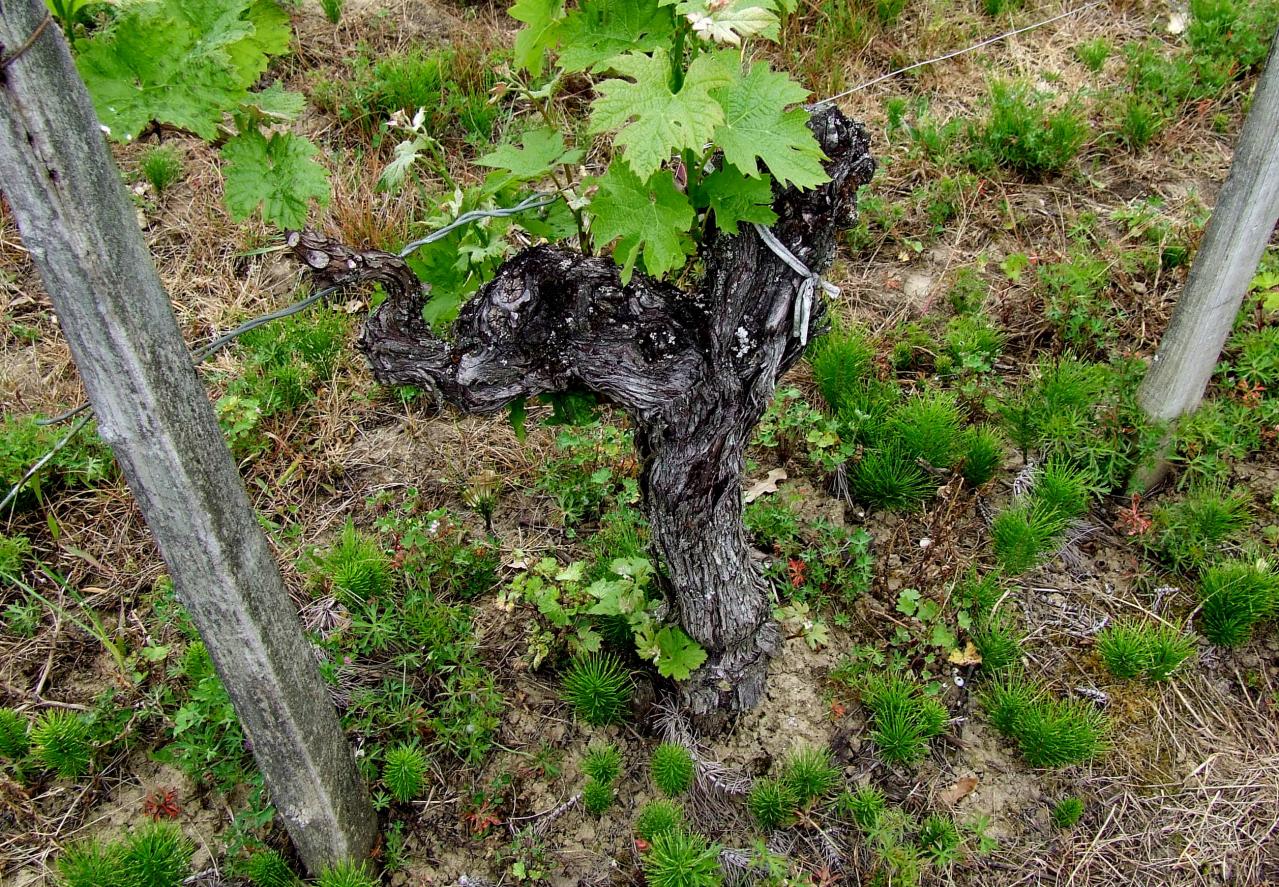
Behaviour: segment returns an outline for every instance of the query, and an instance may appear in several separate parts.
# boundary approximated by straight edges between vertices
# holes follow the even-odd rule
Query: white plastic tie
[[[839,287],[825,280],[818,274],[812,271],[781,242],[769,228],[759,223],[752,223],[761,240],[799,276],[803,279],[792,310],[792,335],[799,339],[801,346],[806,346],[808,341],[808,330],[811,318],[813,298],[818,287],[833,299],[840,295]]]

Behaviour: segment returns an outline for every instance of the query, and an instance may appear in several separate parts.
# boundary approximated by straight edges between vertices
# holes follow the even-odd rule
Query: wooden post
[[[375,815],[264,535],[260,529],[149,254],[85,88],[57,25],[41,26],[47,15],[42,0],[0,0],[0,183],[51,298],[98,419],[101,436],[111,445],[172,575],[179,595],[203,638],[233,702],[274,803],[307,867],[314,873],[339,861],[366,859],[376,836]]]
[[[1176,305],[1168,327],[1138,393],[1139,404],[1151,418],[1168,422],[1195,410],[1200,403],[1248,288],[1279,217],[1279,32],[1258,82],[1227,178],[1214,209],[1185,288]]]

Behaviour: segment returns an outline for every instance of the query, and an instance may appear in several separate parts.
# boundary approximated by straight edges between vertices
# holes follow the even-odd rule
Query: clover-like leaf
[[[678,680],[686,680],[707,658],[707,652],[678,627],[668,626],[657,632],[655,643],[658,652],[655,663],[661,676]]]
[[[593,236],[601,246],[618,239],[615,256],[621,258],[623,283],[629,283],[636,262],[642,252],[645,271],[655,277],[682,266],[693,245],[688,233],[695,219],[695,213],[686,196],[676,188],[672,174],[664,169],[644,182],[625,163],[615,159],[599,182],[599,189],[590,204]]]

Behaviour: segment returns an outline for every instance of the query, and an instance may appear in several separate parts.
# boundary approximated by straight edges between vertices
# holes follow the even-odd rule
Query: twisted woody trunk
[[[422,386],[465,413],[492,413],[521,397],[582,388],[625,410],[633,420],[641,463],[641,491],[654,545],[680,625],[709,653],[705,664],[679,687],[683,709],[705,730],[718,729],[762,698],[769,656],[778,650],[779,638],[765,581],[751,559],[742,522],[741,487],[745,449],[780,377],[803,353],[792,322],[803,280],[747,226],[736,236],[712,232],[701,249],[705,275],[692,293],[638,274],[625,286],[613,261],[541,245],[515,256],[463,307],[448,339],[437,336],[421,316],[427,296],[414,274],[394,255],[373,251],[357,252],[309,234],[292,234],[289,245],[325,281],[379,279],[389,295],[365,325],[359,344],[380,383]],[[776,195],[774,235],[809,268],[824,273],[833,259],[837,233],[854,219],[856,187],[868,182],[874,169],[865,129],[832,107],[815,110],[809,123],[826,155],[830,182],[814,190],[781,189]],[[809,337],[821,331],[825,315],[818,297],[809,320]]]

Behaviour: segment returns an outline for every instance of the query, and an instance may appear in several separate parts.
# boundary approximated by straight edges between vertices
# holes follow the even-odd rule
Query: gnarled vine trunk
[[[583,388],[626,410],[633,420],[642,463],[641,489],[653,539],[682,628],[708,651],[708,660],[680,689],[684,708],[702,728],[715,729],[761,700],[769,655],[777,651],[778,637],[764,580],[751,560],[742,522],[741,486],[745,449],[780,377],[803,353],[792,320],[804,281],[747,226],[737,236],[713,233],[703,245],[704,277],[692,293],[638,274],[625,286],[613,261],[546,246],[533,247],[510,260],[461,310],[450,341],[435,335],[420,313],[427,297],[403,263],[388,254],[347,250],[308,235],[293,235],[292,244],[301,258],[328,279],[378,277],[390,294],[367,323],[359,342],[379,382],[422,386],[464,412],[492,413],[520,397]],[[805,193],[788,187],[776,194],[774,235],[808,267],[820,274],[831,265],[838,231],[852,221],[857,186],[868,182],[874,169],[865,130],[832,107],[814,111],[810,124],[828,158],[829,184]],[[818,333],[824,317],[819,293],[815,299],[808,334]]]

